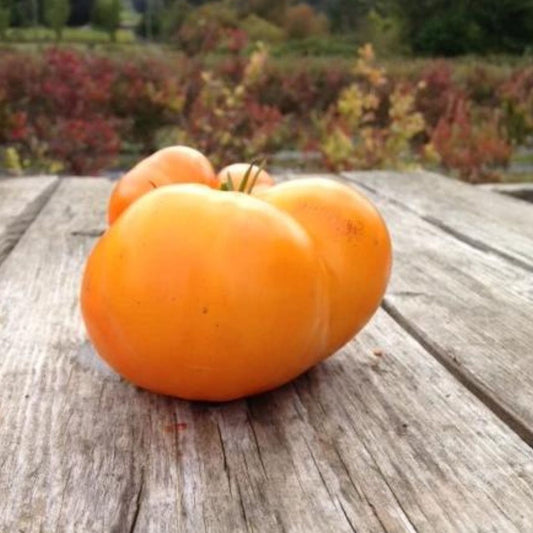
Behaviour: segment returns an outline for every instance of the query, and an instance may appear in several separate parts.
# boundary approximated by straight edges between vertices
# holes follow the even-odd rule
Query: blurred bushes
[[[533,50],[533,2],[529,0],[382,0],[378,1],[358,0],[133,0],[130,4],[119,0],[0,0],[0,38],[10,38],[11,32],[4,31],[9,24],[13,28],[57,27],[59,18],[69,26],[85,26],[92,22],[104,27],[113,38],[120,21],[127,30],[137,26],[137,35],[149,41],[170,43],[192,55],[216,49],[228,30],[242,30],[250,41],[262,40],[269,43],[283,43],[288,51],[326,55],[353,53],[342,47],[344,42],[354,42],[359,46],[369,41],[381,55],[416,54],[430,56],[451,56],[488,53],[527,54]],[[108,12],[103,16],[95,16],[95,12]],[[50,18],[51,5],[56,14]]]
[[[300,39],[315,36],[320,36],[328,33],[329,21],[325,14],[316,12],[309,4],[304,3],[300,3],[287,8],[283,22],[283,26],[286,32],[288,38],[295,39]]]
[[[260,41],[270,44],[276,44],[286,40],[286,34],[284,30],[278,26],[254,14],[250,14],[241,21],[240,26],[248,36],[251,41],[254,42]]]
[[[357,60],[332,62],[300,57],[281,61],[270,58],[263,46],[246,55],[250,45],[239,27],[221,32],[220,43],[228,52],[208,59],[174,54],[115,52],[109,56],[55,48],[33,53],[4,52],[0,57],[0,150],[12,168],[15,160],[23,169],[60,171],[79,174],[94,173],[112,166],[123,149],[144,155],[168,143],[187,142],[205,151],[219,165],[285,149],[312,150],[319,153],[326,168],[370,168],[422,164],[436,165],[469,181],[497,179],[499,168],[507,164],[515,147],[530,142],[533,135],[533,68],[525,66],[484,66],[451,61],[393,62],[385,70],[375,61],[371,47],[361,48]]]
[[[474,53],[508,53],[521,54],[531,50],[533,29],[533,3],[529,0],[487,0],[472,2],[461,0],[403,0],[395,3],[396,11],[402,16],[407,28],[407,39],[414,52],[428,55],[451,56]]]
[[[176,85],[168,65],[140,58],[133,61],[127,58],[110,60],[102,56],[57,49],[50,49],[38,54],[18,53],[5,53],[0,56],[0,143],[16,152],[23,168],[79,174],[94,173],[112,164],[122,144],[126,142],[138,143],[146,149],[152,149],[154,136],[159,128],[178,119],[183,99],[181,91]]]

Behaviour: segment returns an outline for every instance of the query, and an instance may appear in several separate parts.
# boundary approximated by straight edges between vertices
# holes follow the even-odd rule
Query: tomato
[[[155,188],[175,183],[200,183],[217,189],[219,185],[212,166],[208,159],[198,151],[186,146],[172,146],[160,150],[143,160],[117,182],[110,199],[108,210],[108,220],[111,225],[127,207],[141,196]]]
[[[386,289],[391,265],[391,245],[386,225],[374,206],[363,195],[339,183],[319,178],[297,180],[269,187],[254,196],[239,192],[218,191],[197,183],[172,185],[147,192],[122,214],[100,239],[88,259],[81,288],[81,306],[88,333],[99,354],[120,374],[137,385],[156,392],[187,399],[221,401],[239,398],[280,386],[332,354],[362,328],[376,310]]]
[[[358,192],[332,180],[317,178],[311,178],[285,182],[262,192],[259,197],[291,215],[306,231],[314,242],[316,250],[324,263],[329,289],[329,333],[326,357],[343,345],[366,324],[378,307],[386,288],[390,274],[391,262],[391,244],[386,226],[378,211],[368,199]]]
[[[322,351],[326,343],[327,309],[326,280],[311,238],[297,222],[284,212],[251,196],[235,192],[217,192],[199,185],[176,185],[158,189],[143,196],[114,223],[100,240],[90,256],[83,281],[81,304],[89,335],[100,355],[121,375],[138,385],[154,391],[189,399],[229,400],[269,389],[288,381],[314,364],[317,350]]]
[[[245,188],[245,192],[251,192],[252,184],[254,193],[267,188],[271,186],[275,183],[272,177],[263,169],[255,165],[251,165],[247,163],[234,163],[234,164],[227,166],[218,173],[217,177],[220,184],[227,184],[230,179],[234,189],[238,190],[247,173],[249,173],[248,181]]]

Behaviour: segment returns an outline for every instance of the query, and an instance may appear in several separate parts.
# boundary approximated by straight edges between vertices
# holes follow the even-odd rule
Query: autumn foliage
[[[277,152],[283,149],[310,150],[319,154],[322,166],[329,169],[360,168],[391,168],[418,165],[438,166],[469,181],[497,180],[499,169],[507,165],[515,147],[525,143],[533,132],[533,70],[529,68],[499,69],[480,66],[460,72],[452,61],[432,61],[417,69],[383,69],[370,47],[363,47],[349,68],[336,62],[317,64],[302,58],[289,67],[269,57],[266,47],[251,45],[238,29],[225,33],[226,55],[213,63],[197,57],[125,52],[109,55],[55,48],[37,52],[3,52],[0,58],[0,161],[14,171],[43,171],[91,175],[120,164],[124,153],[134,153],[136,158],[167,144],[185,143],[199,147],[218,165]]]

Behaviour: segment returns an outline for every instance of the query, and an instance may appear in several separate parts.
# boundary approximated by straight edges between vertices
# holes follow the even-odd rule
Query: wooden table
[[[358,337],[331,359],[279,390],[243,401],[217,405],[180,401],[139,390],[118,378],[95,357],[87,341],[78,308],[79,279],[86,256],[105,225],[104,211],[111,183],[97,178],[61,179],[47,177],[0,180],[0,532],[236,532],[240,531],[357,532],[533,532],[533,205],[429,174],[354,173],[335,178],[364,190],[379,206],[391,229],[395,251],[393,278],[381,310]]]

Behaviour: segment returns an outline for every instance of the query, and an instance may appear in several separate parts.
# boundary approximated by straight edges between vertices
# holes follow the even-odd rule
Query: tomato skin
[[[87,263],[81,294],[81,307],[90,337],[100,355],[120,374],[137,385],[154,391],[187,399],[230,400],[273,388],[292,379],[314,364],[317,350],[323,351],[328,336],[326,278],[312,241],[299,224],[286,214],[267,203],[241,193],[217,192],[199,185],[173,185],[145,194],[112,225],[96,245]]]
[[[108,207],[108,221],[111,225],[126,208],[143,195],[155,188],[176,183],[198,183],[207,185],[213,188],[218,188],[219,184],[212,166],[208,159],[198,151],[186,146],[173,146],[159,150],[139,163],[119,180],[113,190]]]
[[[337,182],[320,178],[296,180],[266,187],[255,196],[237,192],[226,192],[195,184],[179,184],[153,189],[135,201],[114,223],[96,244],[87,262],[81,290],[81,307],[88,333],[99,354],[121,375],[138,386],[152,391],[193,400],[223,401],[244,397],[282,385],[335,352],[365,325],[380,304],[390,276],[392,249],[387,227],[376,208],[362,194]]]
[[[321,358],[329,356],[352,338],[368,321],[377,309],[383,297],[389,280],[392,263],[391,240],[385,223],[374,205],[360,193],[335,181],[321,178],[306,178],[283,183],[262,192],[259,197],[289,214],[302,225],[312,239],[328,273],[330,301],[329,318],[330,322],[328,346]]]
[[[267,171],[255,165],[251,165],[247,163],[234,163],[225,167],[218,173],[217,178],[220,184],[226,184],[230,176],[234,189],[238,189],[250,167],[252,167],[248,182],[246,188],[246,192],[250,192],[254,193],[272,186],[275,184],[274,180]],[[250,191],[251,181],[257,173],[257,178],[252,192]]]

